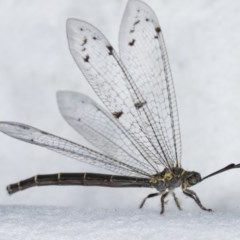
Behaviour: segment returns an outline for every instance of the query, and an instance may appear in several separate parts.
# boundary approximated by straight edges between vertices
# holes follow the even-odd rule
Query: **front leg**
[[[189,197],[193,199],[194,199],[194,200],[202,210],[207,211],[212,211],[212,209],[205,208],[202,204],[196,193],[194,191],[187,189],[183,189],[183,193]]]

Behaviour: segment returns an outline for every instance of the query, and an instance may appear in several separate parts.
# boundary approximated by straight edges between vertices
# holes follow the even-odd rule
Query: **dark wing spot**
[[[138,109],[139,109],[144,106],[147,102],[145,101],[143,102],[138,102],[134,104],[135,108]]]
[[[89,55],[85,55],[87,56],[82,59],[86,62],[89,62],[89,57],[90,59]]]
[[[134,39],[133,38],[131,42],[129,42],[129,46],[133,46],[136,40]]]
[[[83,31],[85,29],[81,28],[80,27],[80,31]]]
[[[122,116],[123,112],[121,111],[117,112],[114,112],[112,113],[114,117],[118,119]]]
[[[20,127],[25,130],[29,130],[30,128],[30,127],[25,125],[21,125]]]
[[[133,33],[135,30],[135,26],[140,23],[140,20],[137,20],[137,21],[133,23],[133,27],[130,31],[130,33]],[[137,18],[138,18],[138,16],[134,17]]]
[[[160,27],[156,27],[155,30],[158,34],[159,33],[161,32],[161,28]]]
[[[147,23],[149,20],[148,18],[145,19]]]
[[[153,38],[158,39],[158,35],[157,35]]]
[[[109,45],[110,46],[106,46],[106,47],[109,51],[109,55],[112,55],[113,53],[113,47]]]
[[[87,44],[87,38],[85,37],[81,46],[83,46]]]
[[[82,50],[83,53],[86,49],[85,46]]]
[[[77,121],[80,122],[81,120],[81,118],[78,118]]]
[[[34,142],[34,139],[30,139],[31,142]]]
[[[140,23],[140,20],[136,20],[138,21],[134,22],[134,26]]]
[[[138,14],[140,11],[140,9],[137,9]]]
[[[40,134],[48,135],[48,133],[44,131],[39,131],[42,133]]]
[[[93,40],[97,40],[98,39],[94,36],[93,35]]]

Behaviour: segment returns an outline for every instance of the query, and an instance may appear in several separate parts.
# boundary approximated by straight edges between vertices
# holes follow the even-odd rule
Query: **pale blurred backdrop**
[[[240,1],[216,0],[147,0],[146,2],[155,10],[163,30],[171,64],[179,108],[183,148],[182,164],[185,169],[199,171],[203,176],[228,164],[240,162],[240,6]],[[118,45],[118,29],[127,0],[50,0],[46,1],[36,0],[0,0],[0,121],[17,121],[31,125],[60,136],[83,144],[87,144],[63,119],[58,110],[55,95],[58,90],[75,90],[94,96],[89,86],[74,62],[68,50],[65,28],[66,18],[78,18],[89,22],[98,27],[108,38],[117,49]],[[143,197],[155,189],[111,189],[92,187],[45,187],[33,188],[9,197],[5,189],[8,184],[39,174],[63,172],[106,172],[39,147],[15,140],[0,133],[0,204],[53,205],[67,206],[72,205],[82,208],[137,208]],[[209,179],[192,188],[198,193],[204,205],[217,210],[240,211],[240,169],[230,171]],[[177,191],[184,209],[197,209],[194,203]],[[146,208],[159,209],[159,199],[149,200]],[[168,208],[175,208],[174,204],[169,204]]]

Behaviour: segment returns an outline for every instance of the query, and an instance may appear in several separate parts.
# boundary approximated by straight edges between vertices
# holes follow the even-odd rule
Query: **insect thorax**
[[[161,172],[155,175],[154,174],[150,180],[150,182],[152,185],[154,187],[159,191],[161,192],[167,190],[171,190],[175,188],[180,187],[183,183],[187,183],[188,181],[187,182],[188,177],[192,175],[192,173],[196,173],[194,172],[189,172],[184,170],[184,169],[176,167],[175,167],[171,169],[166,168]]]

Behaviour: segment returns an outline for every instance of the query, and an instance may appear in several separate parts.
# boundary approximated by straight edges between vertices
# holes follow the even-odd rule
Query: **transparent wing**
[[[166,49],[161,29],[155,14],[149,6],[142,2],[137,0],[130,0],[126,8],[121,25],[120,32],[120,56],[125,65],[128,66],[128,70],[140,91],[144,99],[147,99],[148,106],[151,112],[155,122],[154,127],[158,138],[162,145],[166,145],[166,149],[171,158],[171,162],[180,166],[181,154],[181,140],[177,105],[174,87]]]
[[[118,120],[131,135],[135,142],[140,148],[141,153],[155,171],[159,172],[159,165],[170,167],[167,145],[163,145],[158,139],[154,129],[156,129],[154,120],[148,105],[148,100],[144,98],[116,53],[113,48],[101,32],[91,25],[85,22],[73,19],[67,21],[67,33],[70,51],[77,64],[92,87],[108,109]]]
[[[127,164],[117,159],[103,154],[67,140],[51,134],[30,126],[24,124],[12,122],[0,122],[0,131],[10,136],[23,141],[33,144],[38,145],[70,157],[86,163],[100,167],[122,174],[132,175],[139,176],[147,176],[147,174],[136,167]]]
[[[92,99],[81,93],[66,91],[60,91],[57,95],[58,105],[61,113],[64,118],[71,126],[91,143],[107,155],[114,158],[119,159],[123,162],[137,167],[150,176],[156,173],[149,165],[145,158],[144,159],[134,141],[125,129],[119,123],[115,117],[100,106]]]

